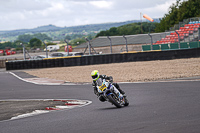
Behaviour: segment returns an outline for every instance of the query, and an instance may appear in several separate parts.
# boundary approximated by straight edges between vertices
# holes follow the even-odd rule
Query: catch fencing
[[[198,41],[200,40],[200,34],[199,30],[195,32],[194,32],[191,34],[176,34],[175,36],[176,31],[165,32],[161,33],[154,33],[148,34],[134,35],[114,36],[108,36],[106,37],[104,36],[96,38],[87,43],[80,45],[75,48],[74,47],[74,51],[85,52],[85,54],[91,54],[98,53],[107,54],[111,54],[123,52],[134,51],[140,51],[144,50],[141,48],[146,45],[151,45],[151,47],[157,47],[152,45],[162,44],[173,45],[173,43],[188,43]],[[174,37],[172,39],[172,33]],[[151,50],[156,50],[152,48],[151,48]]]

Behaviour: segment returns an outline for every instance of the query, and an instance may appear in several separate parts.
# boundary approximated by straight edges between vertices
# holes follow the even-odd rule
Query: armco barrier
[[[177,43],[172,43],[170,44],[165,44],[153,45],[153,50],[164,50],[162,51],[167,50],[178,50],[179,48],[179,44]],[[180,49],[196,48],[199,48],[200,47],[200,43],[198,42],[181,42],[180,45]],[[143,45],[142,47],[143,51],[151,51],[151,45]]]
[[[89,65],[102,64],[117,63],[126,62],[141,61],[160,60],[164,60],[181,58],[185,58],[200,57],[200,48],[196,48],[192,49],[186,49],[176,50],[156,51],[141,52],[135,53],[136,52],[130,53],[132,52],[117,54],[112,54],[96,55],[84,56],[80,56],[63,58],[56,58],[40,60],[31,60],[21,61],[23,60],[15,61],[10,61],[6,62],[6,70],[26,69],[44,68],[53,67],[61,67],[78,66]]]
[[[143,52],[144,51],[150,51],[151,49],[151,45],[142,45]]]
[[[170,45],[170,49],[179,49],[179,44],[177,43],[171,43]]]
[[[189,48],[189,46],[187,42],[183,42],[185,43],[180,43],[180,47],[181,49],[185,49]]]
[[[161,46],[161,50],[169,50],[170,48],[169,49],[169,44],[162,44]]]
[[[189,42],[190,49],[191,48],[196,48],[200,47],[199,44],[199,42]]]

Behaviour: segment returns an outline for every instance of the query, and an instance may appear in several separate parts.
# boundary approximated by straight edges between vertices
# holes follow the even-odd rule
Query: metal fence
[[[153,47],[152,45],[157,44],[157,41],[160,41],[164,39],[170,38],[173,33],[174,37],[176,33],[176,37],[173,42],[168,41],[168,42],[159,43],[159,44],[163,44],[178,43],[199,41],[200,39],[200,35],[199,28],[191,32],[187,31],[187,33],[183,33],[183,31],[181,31],[181,28],[186,28],[185,24],[189,22],[189,23],[198,22],[195,20],[199,20],[200,18],[189,18],[191,19],[186,19],[182,22],[179,23],[179,25],[175,25],[174,28],[174,29],[178,29],[177,30],[159,33],[143,34],[134,35],[114,36],[101,36],[92,40],[87,43],[78,46],[74,49],[82,49],[86,48],[87,49],[80,51],[89,54],[97,53],[101,53],[105,54],[110,53],[116,53],[132,51],[142,51],[142,45],[151,45],[151,47]],[[199,22],[200,25],[200,20]]]
[[[118,53],[126,51],[141,51],[142,49],[142,45],[148,45],[154,43],[159,40],[160,40],[171,33],[172,32],[162,32],[164,33],[159,33],[143,34],[133,35],[115,36],[101,36],[78,46],[73,50],[79,49],[83,50],[79,52],[83,52],[83,51],[89,54],[90,53],[94,53],[94,49],[96,52],[97,53],[101,52],[104,53]]]
[[[199,29],[198,31],[191,33],[193,34],[189,34],[186,36],[181,36],[177,31],[173,31],[160,33],[142,34],[137,35],[133,35],[115,36],[101,36],[87,43],[78,46],[74,49],[81,49],[83,50],[79,52],[84,52],[87,54],[93,54],[102,53],[102,54],[126,52],[131,51],[142,51],[142,46],[145,45],[151,45],[152,48],[153,46],[153,45],[157,44],[156,42],[161,40],[166,39],[167,35],[169,37],[171,33],[175,34],[176,32],[176,38],[174,42],[168,42],[160,43],[158,44],[163,44],[178,43],[198,41],[200,37],[199,33]]]

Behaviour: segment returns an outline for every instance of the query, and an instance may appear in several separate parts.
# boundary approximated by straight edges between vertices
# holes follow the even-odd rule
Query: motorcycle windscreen
[[[97,78],[96,84],[97,82],[97,86],[101,86],[103,83],[103,81],[100,77],[98,80]]]

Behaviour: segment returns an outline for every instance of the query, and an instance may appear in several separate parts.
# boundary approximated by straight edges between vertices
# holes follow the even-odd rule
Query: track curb
[[[36,105],[32,111],[27,113],[26,109],[22,112],[18,112],[19,115],[15,116],[12,114],[16,114],[16,111],[12,112],[10,116],[10,120],[9,118],[6,120],[7,119],[2,119],[0,122],[5,121],[6,121],[18,119],[24,118],[41,114],[46,113],[48,113],[52,111],[59,111],[71,109],[79,107],[83,107],[88,105],[92,103],[92,101],[86,100],[70,99],[6,99],[4,100],[0,100],[0,102],[19,102],[17,103],[22,104],[24,103],[22,102],[27,102],[31,104],[31,102],[35,101],[38,102],[42,101],[53,102],[55,101],[56,102],[60,101],[60,103],[55,103],[53,106],[53,107],[46,105],[47,106],[43,109],[38,109],[41,107]],[[22,108],[19,110],[23,109],[25,108]],[[43,107],[45,106],[44,104]],[[22,103],[20,103],[21,101]],[[30,111],[30,108],[29,109]]]

